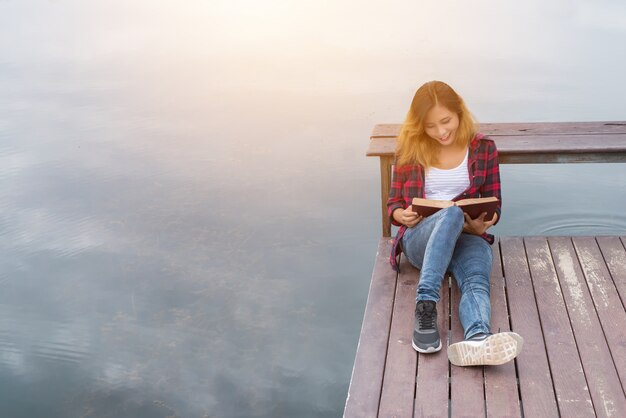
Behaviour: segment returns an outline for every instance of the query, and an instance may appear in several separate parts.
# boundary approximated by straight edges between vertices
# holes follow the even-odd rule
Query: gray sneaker
[[[415,312],[415,322],[412,341],[412,345],[415,350],[421,353],[431,353],[439,351],[442,346],[437,326],[437,317],[436,302],[426,300],[417,302]]]
[[[449,360],[453,365],[460,366],[499,365],[509,362],[519,355],[522,349],[523,343],[523,338],[515,332],[502,332],[494,334],[483,334],[458,343],[453,344],[448,347],[448,356]]]

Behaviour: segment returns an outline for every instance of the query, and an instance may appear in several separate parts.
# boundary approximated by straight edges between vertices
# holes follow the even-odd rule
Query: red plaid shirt
[[[468,169],[470,180],[470,186],[462,193],[451,200],[456,201],[461,199],[494,196],[500,199],[500,204],[497,209],[498,221],[501,215],[501,189],[497,151],[494,141],[479,133],[473,139],[470,144],[468,163]],[[392,180],[387,204],[388,214],[392,224],[400,227],[394,241],[390,257],[390,262],[395,271],[399,271],[398,258],[402,250],[400,243],[407,227],[396,222],[392,215],[394,210],[400,208],[405,209],[411,204],[413,197],[424,198],[424,188],[425,178],[423,166],[418,165],[404,166],[398,167],[394,165],[392,169]],[[491,244],[495,241],[493,235],[485,233],[481,236]]]

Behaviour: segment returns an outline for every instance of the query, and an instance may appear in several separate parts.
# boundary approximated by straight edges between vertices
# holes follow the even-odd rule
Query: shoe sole
[[[481,341],[464,341],[450,345],[448,348],[448,356],[449,360],[453,365],[460,366],[499,365],[504,364],[512,360],[520,354],[523,344],[523,338],[514,332],[503,332],[492,335]]]
[[[441,350],[442,346],[441,340],[440,339],[439,344],[439,345],[435,347],[433,346],[426,348],[426,349],[416,346],[414,342],[412,342],[412,347],[417,351],[424,354],[437,352]]]

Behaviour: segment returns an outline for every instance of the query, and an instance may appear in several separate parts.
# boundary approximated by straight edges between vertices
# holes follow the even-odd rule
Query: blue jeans
[[[459,311],[460,320],[464,330],[464,338],[470,338],[477,333],[490,333],[490,275],[492,263],[492,251],[490,245],[480,236],[462,233],[464,221],[463,213],[460,208],[454,206],[442,210],[424,219],[414,227],[406,230],[402,239],[403,250],[411,264],[420,269],[420,278],[418,283],[416,300],[430,300],[438,302],[442,280],[447,270],[452,274],[461,292]]]

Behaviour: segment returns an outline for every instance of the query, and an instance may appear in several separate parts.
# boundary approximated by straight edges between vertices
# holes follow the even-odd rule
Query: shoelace
[[[434,311],[428,310],[424,310],[424,311],[417,313],[419,314],[419,318],[420,328],[425,329],[434,329],[434,320],[435,318]]]

